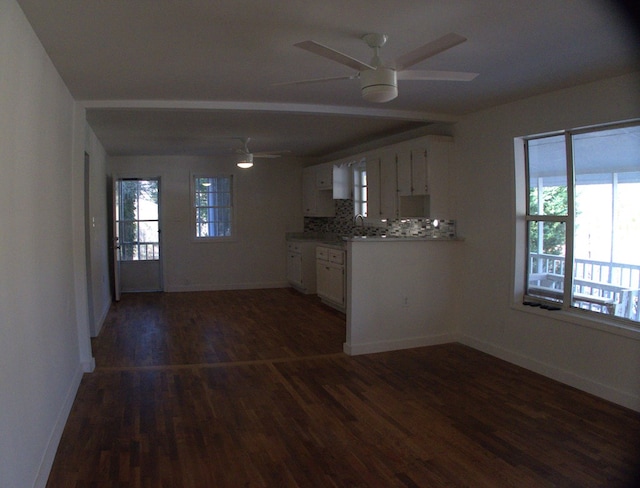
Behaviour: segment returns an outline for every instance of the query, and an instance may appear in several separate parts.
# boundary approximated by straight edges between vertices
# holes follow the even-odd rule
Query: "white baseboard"
[[[105,303],[105,307],[104,308],[101,312],[100,317],[96,319],[95,325],[95,329],[93,337],[97,337],[99,334],[103,326],[111,306],[112,303],[113,302],[109,301]]]
[[[96,365],[95,358],[91,357],[92,358],[88,361],[81,362],[81,368],[83,373],[92,373],[95,369]]]
[[[216,291],[229,290],[244,290],[255,289],[278,288],[285,288],[290,286],[286,280],[282,282],[248,283],[213,284],[200,284],[178,285],[168,285],[164,288],[166,292]]]
[[[45,488],[62,435],[84,372],[85,365],[79,364],[72,378],[65,397],[65,400],[59,412],[45,448],[36,479],[33,485],[36,488]]]
[[[527,369],[565,384],[625,407],[640,412],[640,396],[613,388],[609,386],[578,375],[574,373],[520,354],[510,351],[465,335],[459,335],[457,341],[463,344]]]
[[[397,340],[373,342],[360,344],[353,344],[343,343],[343,351],[349,355],[357,355],[391,351],[421,347],[440,344],[448,343],[457,341],[457,335],[446,333],[438,335],[417,337]]]

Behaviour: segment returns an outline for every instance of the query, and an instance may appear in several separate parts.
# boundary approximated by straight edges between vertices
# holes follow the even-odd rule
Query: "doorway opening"
[[[118,300],[120,292],[141,292],[162,291],[163,285],[161,259],[160,224],[160,179],[147,179],[127,178],[116,180],[114,186],[114,243],[114,251],[116,294]]]

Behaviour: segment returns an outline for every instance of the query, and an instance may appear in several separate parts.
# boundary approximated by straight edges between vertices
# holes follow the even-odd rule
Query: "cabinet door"
[[[429,143],[427,151],[428,186],[430,198],[430,218],[435,218],[444,219],[451,218],[452,207],[451,203],[452,197],[450,189],[450,171],[449,158],[450,142],[446,141],[434,141]]]
[[[412,190],[412,195],[426,195],[428,192],[429,183],[428,178],[428,172],[427,149],[419,147],[411,149]]]
[[[287,257],[287,280],[291,283],[302,287],[302,257],[301,253],[288,252]]]
[[[321,189],[323,190],[332,189],[333,177],[333,164],[327,163],[328,164],[319,165],[314,167],[315,169],[316,178],[315,183],[316,189]]]
[[[314,166],[303,169],[303,215],[315,217],[331,217],[335,215],[335,205],[333,199],[333,194],[331,188],[318,189],[317,185],[318,181],[318,168]],[[333,166],[329,166],[330,171]]]
[[[397,177],[397,188],[399,196],[408,196],[413,194],[412,172],[412,152],[410,148],[405,147],[403,148],[399,148],[396,153]]]
[[[395,152],[383,152],[380,164],[380,218],[385,219],[393,219],[397,218],[397,176],[395,154]]]
[[[316,191],[315,186],[315,172],[310,168],[305,168],[303,171],[303,181],[302,185],[303,199],[303,214],[306,216],[314,216],[317,209],[317,200],[315,195]]]
[[[396,155],[398,196],[426,195],[428,191],[428,178],[426,154],[425,149],[419,146],[415,147],[405,145],[397,150]]]
[[[317,291],[318,295],[338,305],[343,306],[345,301],[344,296],[344,267],[323,261],[317,261]]]
[[[395,152],[385,151],[368,157],[366,162],[367,180],[367,193],[368,217],[383,219],[393,219],[397,218],[397,182],[395,158]]]

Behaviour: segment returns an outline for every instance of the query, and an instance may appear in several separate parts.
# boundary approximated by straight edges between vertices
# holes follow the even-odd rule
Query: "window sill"
[[[192,237],[192,243],[223,243],[236,242],[238,239],[232,236],[230,237]]]
[[[511,308],[518,311],[573,324],[640,341],[640,324],[634,325],[635,323],[626,321],[623,319],[609,319],[605,316],[594,318],[592,313],[582,312],[578,309],[564,310],[548,310],[537,307],[525,305],[518,303],[513,303]]]

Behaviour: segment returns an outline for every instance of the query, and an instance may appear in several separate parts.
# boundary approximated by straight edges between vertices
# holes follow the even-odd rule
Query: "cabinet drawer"
[[[287,246],[287,250],[290,252],[300,253],[301,251],[301,244],[296,242],[289,242]]]
[[[342,251],[335,250],[329,249],[329,261],[336,264],[344,264],[344,252]]]
[[[329,259],[329,249],[327,248],[321,247],[317,247],[316,250],[316,258],[319,260],[328,261]]]

